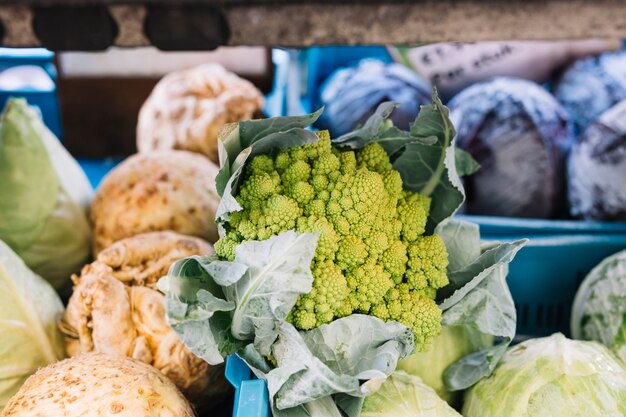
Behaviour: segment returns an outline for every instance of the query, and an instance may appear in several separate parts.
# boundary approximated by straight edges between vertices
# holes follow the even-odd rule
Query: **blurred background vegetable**
[[[182,258],[195,255],[210,255],[214,253],[211,245],[199,238],[181,235],[173,232],[153,232],[133,236],[119,241],[100,252],[96,260],[83,268],[81,275],[72,277],[75,287],[64,315],[61,327],[66,336],[68,355],[73,356],[92,351],[127,356],[154,366],[166,375],[196,405],[209,408],[220,403],[221,396],[230,389],[223,376],[223,366],[211,366],[190,352],[166,323],[164,297],[156,288],[156,281],[167,272],[172,263]]]
[[[39,112],[23,99],[10,99],[3,111],[0,128],[0,225],[0,238],[14,250],[34,272],[49,280],[57,290],[66,296],[71,286],[70,275],[78,270],[88,260],[91,232],[86,213],[93,194],[90,183],[81,168],[42,122]]]
[[[437,395],[435,391],[422,381],[419,377],[410,375],[403,371],[399,370],[393,373],[382,385],[379,391],[372,395],[365,398],[362,411],[361,417],[463,417]]]
[[[622,179],[626,177],[626,125],[624,121],[626,117],[626,99],[605,112],[587,128],[585,132],[575,141],[568,160],[568,193],[571,214],[576,217],[592,220],[626,220],[626,183]]]
[[[564,157],[571,143],[572,137],[566,112],[548,92],[536,84],[528,81],[510,78],[497,78],[492,81],[471,86],[454,97],[449,104],[453,123],[457,131],[457,145],[471,154],[482,167],[479,171],[466,179],[467,201],[467,212],[473,214],[545,218],[558,214],[564,207]]]
[[[555,95],[557,99],[569,113],[577,134],[583,133],[591,123],[599,117],[602,113],[621,101],[626,99],[626,52],[605,53],[597,56],[592,56],[578,61],[565,71],[558,81],[555,88]]]
[[[217,144],[217,132],[225,124],[260,116],[264,100],[262,93],[250,82],[225,69],[222,65],[209,63],[189,69],[169,73],[157,84],[140,110],[137,128],[137,146],[140,153],[155,150],[178,149],[202,153],[213,161],[218,163]]]
[[[111,356],[101,353],[89,353],[61,361],[41,369],[27,380],[0,415],[2,417],[54,417],[65,416],[98,417],[102,416],[133,417],[148,415],[152,417],[194,417],[195,413],[190,405],[172,382],[158,370],[142,362],[119,356]]]
[[[416,118],[421,105],[425,105],[431,103],[431,87],[411,70],[400,64],[386,63],[372,59],[364,59],[354,66],[341,68],[332,73],[320,87],[318,100],[319,106],[325,106],[325,111],[321,116],[317,125],[323,129],[328,129],[333,137],[342,135],[349,132],[365,122],[382,102],[392,101],[398,104],[397,109],[391,114],[390,119],[395,126],[403,130],[408,130],[410,125]]]
[[[219,199],[215,186],[215,179],[219,168],[204,156],[192,152],[175,150],[164,150],[131,156],[116,167],[104,178],[96,193],[91,209],[91,218],[94,225],[94,253],[96,254],[117,240],[145,232],[164,230],[169,230],[202,238],[212,243],[216,241],[218,236],[214,218]]]
[[[613,350],[626,364],[626,251],[622,251],[605,259],[588,274],[578,290],[572,309],[571,324],[572,337],[576,339],[593,340],[602,343]]]
[[[595,342],[570,340],[558,333],[548,337],[528,340],[509,349],[492,375],[480,381],[466,393],[462,414],[466,417],[487,417],[520,416],[534,417],[547,416],[553,417],[592,416],[619,416],[626,415],[626,367],[604,346]]]
[[[65,346],[62,335],[57,328],[57,320],[64,310],[60,298],[48,283],[30,270],[18,256],[0,239],[0,412],[11,396],[15,394],[27,378],[41,367],[61,359],[65,356]]]

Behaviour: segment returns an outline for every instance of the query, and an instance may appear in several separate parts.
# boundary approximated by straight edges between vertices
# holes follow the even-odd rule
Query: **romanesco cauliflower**
[[[413,329],[418,350],[425,350],[440,330],[441,311],[434,300],[437,290],[448,284],[446,272],[448,262],[446,249],[440,236],[424,236],[431,198],[404,190],[400,174],[394,170],[386,152],[378,143],[371,144],[358,151],[340,152],[333,148],[327,132],[318,132],[319,141],[312,144],[280,150],[275,156],[261,155],[250,160],[236,198],[244,210],[232,214],[230,221],[226,225],[226,235],[215,244],[218,256],[230,260],[234,259],[236,244],[251,240],[263,240],[291,229],[301,232],[319,232],[318,244],[311,268],[314,279],[312,290],[299,299],[288,318],[298,329],[308,330],[353,313],[371,314],[382,319],[400,322]]]

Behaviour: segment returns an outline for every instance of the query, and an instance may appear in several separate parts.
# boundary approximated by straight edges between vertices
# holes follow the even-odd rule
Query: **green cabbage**
[[[607,258],[595,267],[587,276],[581,285],[576,295],[572,310],[571,323],[572,337],[576,339],[593,340],[600,342],[612,349],[626,363],[626,251],[622,251]]]
[[[91,233],[87,215],[87,210],[94,191],[79,165],[62,146],[58,140],[44,125],[36,109],[29,106],[24,99],[10,99],[5,108],[0,123],[0,219],[0,238],[14,250],[34,272],[49,280],[58,291],[68,291],[71,286],[70,275],[78,271],[89,257]]]
[[[464,417],[497,417],[508,416],[541,417],[614,417],[626,415],[626,367],[604,346],[595,342],[570,340],[558,333],[548,337],[528,340],[509,349],[491,376],[480,381],[466,393],[463,411]]]
[[[397,369],[405,371],[409,374],[420,377],[424,383],[435,390],[438,395],[449,403],[455,403],[460,393],[447,390],[444,383],[443,375],[446,368],[464,356],[488,347],[493,344],[493,336],[484,334],[473,328],[465,326],[444,327],[443,326],[439,336],[435,339],[427,352],[417,352],[399,362]]]
[[[5,406],[11,396],[17,392],[25,380],[39,368],[63,358],[65,350],[63,338],[57,327],[57,320],[64,308],[58,296],[48,283],[28,269],[24,263],[4,242],[0,241],[0,411]]]
[[[438,396],[435,391],[426,385],[419,377],[410,375],[402,371],[396,371],[384,382],[377,393],[365,398],[363,405],[361,417],[462,417],[457,412]]]

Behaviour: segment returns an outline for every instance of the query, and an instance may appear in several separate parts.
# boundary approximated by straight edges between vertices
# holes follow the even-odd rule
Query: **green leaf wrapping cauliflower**
[[[259,155],[252,158],[246,168],[236,199],[243,209],[232,213],[229,221],[225,223],[226,233],[215,245],[216,253],[225,260],[234,260],[236,246],[244,241],[263,240],[289,230],[320,233],[311,269],[314,278],[312,290],[299,298],[288,319],[297,329],[308,330],[355,313],[369,314],[387,321],[397,321],[414,330],[417,350],[425,350],[440,330],[442,313],[435,301],[436,291],[449,283],[446,273],[448,257],[445,245],[438,235],[424,235],[430,207],[430,198],[404,190],[400,174],[393,169],[388,154],[379,143],[372,143],[357,151],[340,152],[333,148],[328,132],[318,132],[320,140],[315,143],[283,149],[272,155]]]

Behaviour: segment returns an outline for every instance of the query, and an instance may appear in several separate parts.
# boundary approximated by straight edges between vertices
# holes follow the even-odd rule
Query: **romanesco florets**
[[[416,351],[425,351],[434,337],[438,335],[441,329],[441,322],[442,312],[434,300],[424,294],[423,292],[410,289],[409,285],[402,283],[388,290],[382,302],[373,306],[371,314],[384,320],[391,320],[400,322],[404,324],[408,327],[412,328],[415,338]]]
[[[398,321],[413,329],[418,350],[424,349],[440,329],[441,311],[434,300],[437,290],[447,284],[447,252],[442,240],[438,235],[424,236],[431,198],[404,189],[401,176],[394,170],[387,154],[379,144],[371,144],[360,150],[340,152],[333,148],[327,132],[318,132],[319,142],[281,150],[272,157],[265,155],[256,156],[248,163],[236,198],[244,210],[231,214],[224,237],[215,244],[216,253],[223,259],[233,260],[237,244],[251,240],[262,240],[291,229],[301,232],[318,232],[319,236],[311,268],[314,279],[311,291],[299,298],[287,319],[298,328],[306,330],[354,313],[371,314],[385,320]]]

